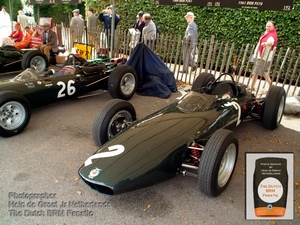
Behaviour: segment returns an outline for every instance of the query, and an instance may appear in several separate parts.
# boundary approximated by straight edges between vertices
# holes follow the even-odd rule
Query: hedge
[[[264,11],[245,9],[216,8],[214,7],[198,7],[176,6],[159,6],[154,4],[154,0],[116,0],[117,13],[123,18],[119,25],[121,29],[127,29],[132,26],[138,12],[143,11],[151,14],[161,33],[167,34],[184,35],[185,30],[187,25],[184,16],[188,11],[193,11],[196,17],[194,21],[198,24],[199,38],[210,39],[211,35],[215,35],[217,40],[227,42],[234,42],[238,46],[244,43],[256,44],[260,35],[265,29],[266,22],[270,20],[274,21],[278,32],[279,37],[277,47],[291,48],[300,50],[300,0],[294,0],[293,10],[291,12],[275,11]],[[94,0],[87,0],[86,7],[91,6],[99,12],[112,3],[108,0],[94,2]]]
[[[122,19],[118,26],[123,30],[129,29],[133,24],[139,11],[143,11],[151,14],[155,22],[162,34],[184,35],[187,24],[184,16],[188,11],[192,11],[196,15],[195,22],[198,24],[199,38],[204,39],[210,39],[211,35],[216,35],[216,40],[226,42],[235,43],[238,47],[245,43],[256,44],[260,35],[265,29],[265,24],[269,19],[275,22],[279,37],[277,47],[291,48],[300,51],[300,0],[294,0],[293,10],[291,12],[275,11],[264,11],[245,9],[236,9],[208,7],[167,6],[159,6],[154,4],[155,0],[116,0],[117,13],[121,15]],[[65,4],[67,5],[45,5],[47,4],[40,5],[41,10],[40,17],[53,17],[55,23],[59,23],[63,22],[67,25],[72,15],[72,9],[79,8],[85,19],[84,8],[93,7],[96,11],[96,15],[113,2],[111,0],[85,0],[83,4],[73,5]]]

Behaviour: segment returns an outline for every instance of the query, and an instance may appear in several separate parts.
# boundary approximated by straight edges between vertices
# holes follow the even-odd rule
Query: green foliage
[[[158,6],[154,4],[154,0],[116,0],[117,12],[123,18],[119,25],[120,29],[125,30],[132,26],[138,12],[143,11],[151,14],[155,23],[163,34],[184,35],[186,27],[186,22],[184,16],[188,11],[192,11],[196,15],[195,22],[197,23],[199,32],[199,38],[208,39],[214,34],[217,41],[233,42],[238,46],[248,43],[252,44],[256,44],[260,35],[265,29],[265,25],[268,20],[275,20],[279,38],[277,47],[290,47],[294,49],[300,50],[300,40],[299,36],[300,32],[300,0],[294,0],[294,6],[292,12],[272,11],[264,11],[241,9],[218,8],[212,7],[198,7],[176,6]],[[86,5],[91,6],[99,13],[107,6],[111,4],[113,0],[106,0],[102,1],[94,0],[87,0]]]
[[[37,22],[38,10],[40,14],[40,17],[49,17],[53,18],[54,22],[58,24],[63,23],[63,24],[68,26],[73,15],[72,12],[75,9],[79,9],[83,17],[84,20],[85,18],[85,8],[84,3],[80,3],[82,4],[50,4],[34,5],[34,15]]]
[[[199,32],[199,38],[204,39],[210,39],[211,35],[216,35],[216,40],[226,42],[234,43],[238,46],[249,43],[253,45],[257,42],[258,38],[265,29],[265,25],[268,20],[275,20],[279,38],[277,47],[289,47],[293,49],[300,50],[300,40],[299,36],[300,32],[300,0],[294,0],[293,10],[291,12],[273,11],[265,11],[208,7],[167,6],[159,6],[154,4],[155,0],[116,0],[117,13],[121,15],[122,19],[118,27],[123,30],[131,28],[139,11],[143,11],[151,14],[155,22],[162,34],[177,35],[184,35],[186,27],[186,22],[184,16],[188,11],[192,11],[196,15],[195,22],[197,23]],[[94,7],[96,16],[109,5],[113,4],[113,0],[86,0],[82,3],[77,5],[73,4],[50,4],[34,5],[34,11],[36,22],[38,14],[37,8],[40,7],[40,17],[52,17],[55,23],[63,23],[68,25],[71,18],[73,9],[78,8],[85,19],[86,13],[85,8]],[[13,20],[16,20],[17,12],[22,6],[20,0],[10,0],[13,4]],[[7,0],[0,0],[0,4],[6,6],[9,13],[9,5]]]

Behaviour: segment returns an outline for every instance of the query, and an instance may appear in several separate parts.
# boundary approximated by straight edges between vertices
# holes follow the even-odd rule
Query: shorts
[[[270,68],[271,66],[271,62],[269,61],[266,62],[265,60],[260,58],[261,59],[256,59],[255,62],[253,70],[253,74],[257,75],[261,75],[269,73]]]

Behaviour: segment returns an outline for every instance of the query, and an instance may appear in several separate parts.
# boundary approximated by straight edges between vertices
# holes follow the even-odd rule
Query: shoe
[[[197,66],[193,66],[191,70],[193,72],[197,70]]]

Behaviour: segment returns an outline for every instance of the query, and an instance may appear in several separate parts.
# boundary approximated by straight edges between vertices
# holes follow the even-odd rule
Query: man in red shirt
[[[271,62],[274,54],[273,50],[276,45],[278,39],[276,29],[273,21],[268,21],[266,25],[266,30],[261,36],[254,52],[254,59],[256,59],[255,64],[253,71],[252,78],[252,83],[250,89],[249,87],[250,92],[255,90],[255,84],[258,78],[258,75],[263,76],[270,86],[272,85],[272,82],[269,75],[269,71],[271,66]]]

